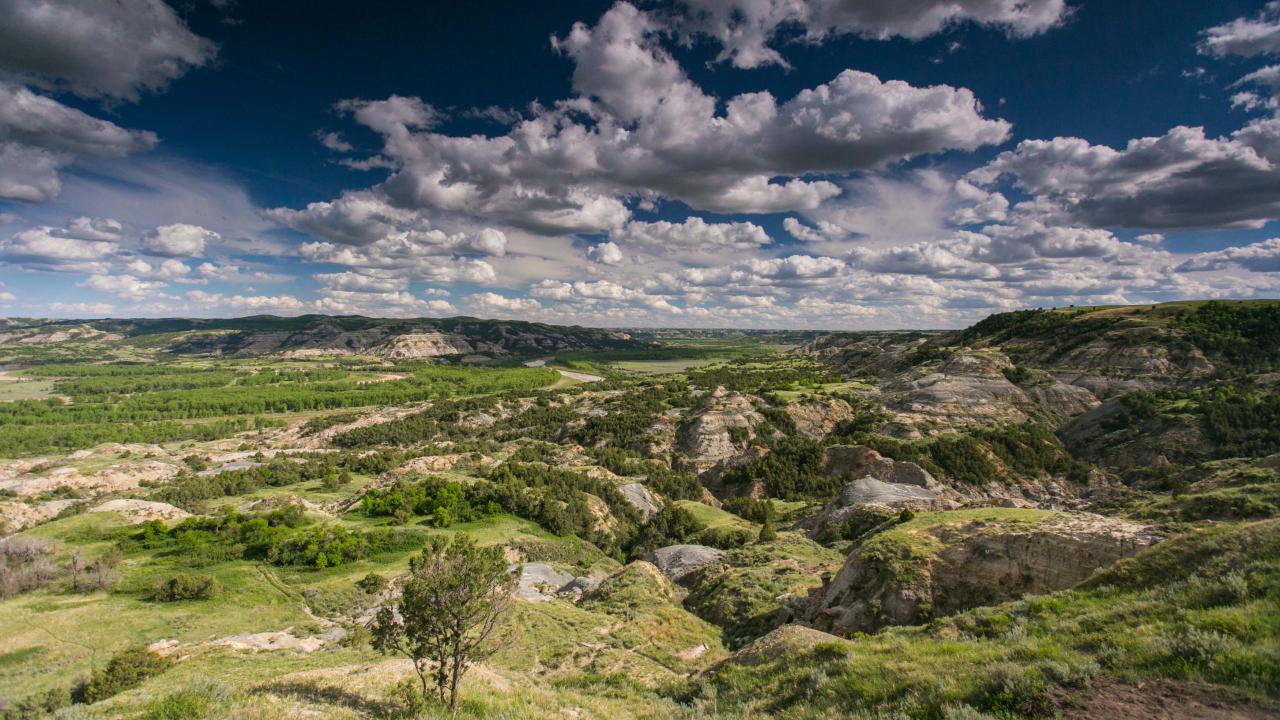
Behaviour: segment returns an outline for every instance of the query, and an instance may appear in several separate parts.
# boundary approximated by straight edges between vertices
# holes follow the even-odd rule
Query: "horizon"
[[[268,313],[233,316],[144,316],[82,317],[0,316],[0,321],[43,321],[51,323],[75,323],[186,320],[221,322],[261,319],[286,320],[310,317],[319,318],[354,318],[382,321],[422,321],[475,320],[483,322],[520,322],[589,329],[612,330],[659,330],[713,332],[848,333],[871,332],[910,332],[943,333],[966,328],[992,315],[1017,312],[1068,310],[1099,310],[1129,307],[1153,307],[1169,305],[1215,302],[1259,303],[1279,303],[1280,297],[1270,298],[1219,299],[1190,299],[1144,304],[1073,305],[1042,307],[1025,307],[995,312],[966,324],[952,327],[910,327],[846,330],[817,326],[792,328],[749,326],[614,325],[579,325],[518,318],[504,318],[467,315],[435,316],[385,316],[352,314],[300,313],[296,315],[280,315]]]
[[[494,2],[365,7],[357,18],[341,2],[312,3],[303,23],[292,9],[216,0],[30,4],[0,0],[0,316],[99,319],[346,315],[386,318],[474,317],[603,328],[848,331],[954,329],[1015,309],[1280,297],[1280,2],[1087,3],[1074,0],[927,3],[916,7],[696,0],[586,1],[541,8]]]

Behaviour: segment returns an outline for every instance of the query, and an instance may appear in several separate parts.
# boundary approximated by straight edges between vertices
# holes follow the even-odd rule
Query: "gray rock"
[[[520,574],[516,596],[527,601],[538,602],[550,600],[557,596],[563,588],[575,580],[574,576],[567,572],[559,570],[546,563],[525,563],[519,566]]]
[[[649,558],[665,576],[676,582],[693,572],[707,565],[720,561],[724,555],[723,550],[701,545],[682,544],[669,546],[656,550]]]
[[[939,493],[929,488],[911,484],[886,482],[870,477],[864,477],[848,483],[843,489],[839,498],[840,506],[849,506],[875,504],[891,507],[904,503],[915,505],[922,501],[928,502],[939,498]]]
[[[639,511],[645,521],[661,509],[661,501],[651,493],[646,486],[638,482],[632,482],[620,486],[619,489],[624,498]]]

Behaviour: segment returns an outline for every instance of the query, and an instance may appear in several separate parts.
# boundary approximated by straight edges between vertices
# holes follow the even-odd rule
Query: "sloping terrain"
[[[1130,308],[1074,308],[1000,314],[961,332],[851,334],[652,332],[641,335],[480,320],[408,321],[355,318],[51,322],[6,323],[6,381],[25,396],[0,402],[0,718],[76,716],[111,718],[449,717],[447,708],[407,704],[408,661],[376,652],[366,628],[428,538],[459,535],[499,548],[520,589],[498,627],[498,650],[465,675],[461,718],[1033,718],[1098,716],[1256,718],[1274,716],[1280,699],[1280,408],[1275,399],[1280,303],[1208,303]],[[87,696],[82,677],[99,677],[113,661],[146,668],[107,695]]]

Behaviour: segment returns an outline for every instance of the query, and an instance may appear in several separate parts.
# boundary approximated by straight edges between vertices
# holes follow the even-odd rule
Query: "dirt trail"
[[[1086,689],[1068,694],[1064,693],[1055,699],[1062,717],[1068,720],[1098,720],[1102,718],[1124,718],[1128,720],[1275,720],[1280,717],[1280,708],[1265,708],[1235,696],[1228,690],[1203,683],[1149,680],[1136,685],[1130,685],[1109,679],[1095,679]]]

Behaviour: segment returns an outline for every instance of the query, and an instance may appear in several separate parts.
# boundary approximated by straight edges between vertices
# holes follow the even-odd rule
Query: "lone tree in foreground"
[[[411,659],[421,682],[423,695],[427,696],[429,671],[440,700],[456,713],[459,681],[470,663],[482,660],[495,649],[488,641],[499,618],[509,605],[517,580],[508,570],[500,547],[479,547],[469,538],[457,536],[450,540],[432,538],[419,558],[411,559],[409,576],[398,601],[382,606],[371,624],[374,647],[384,653],[399,653]]]

